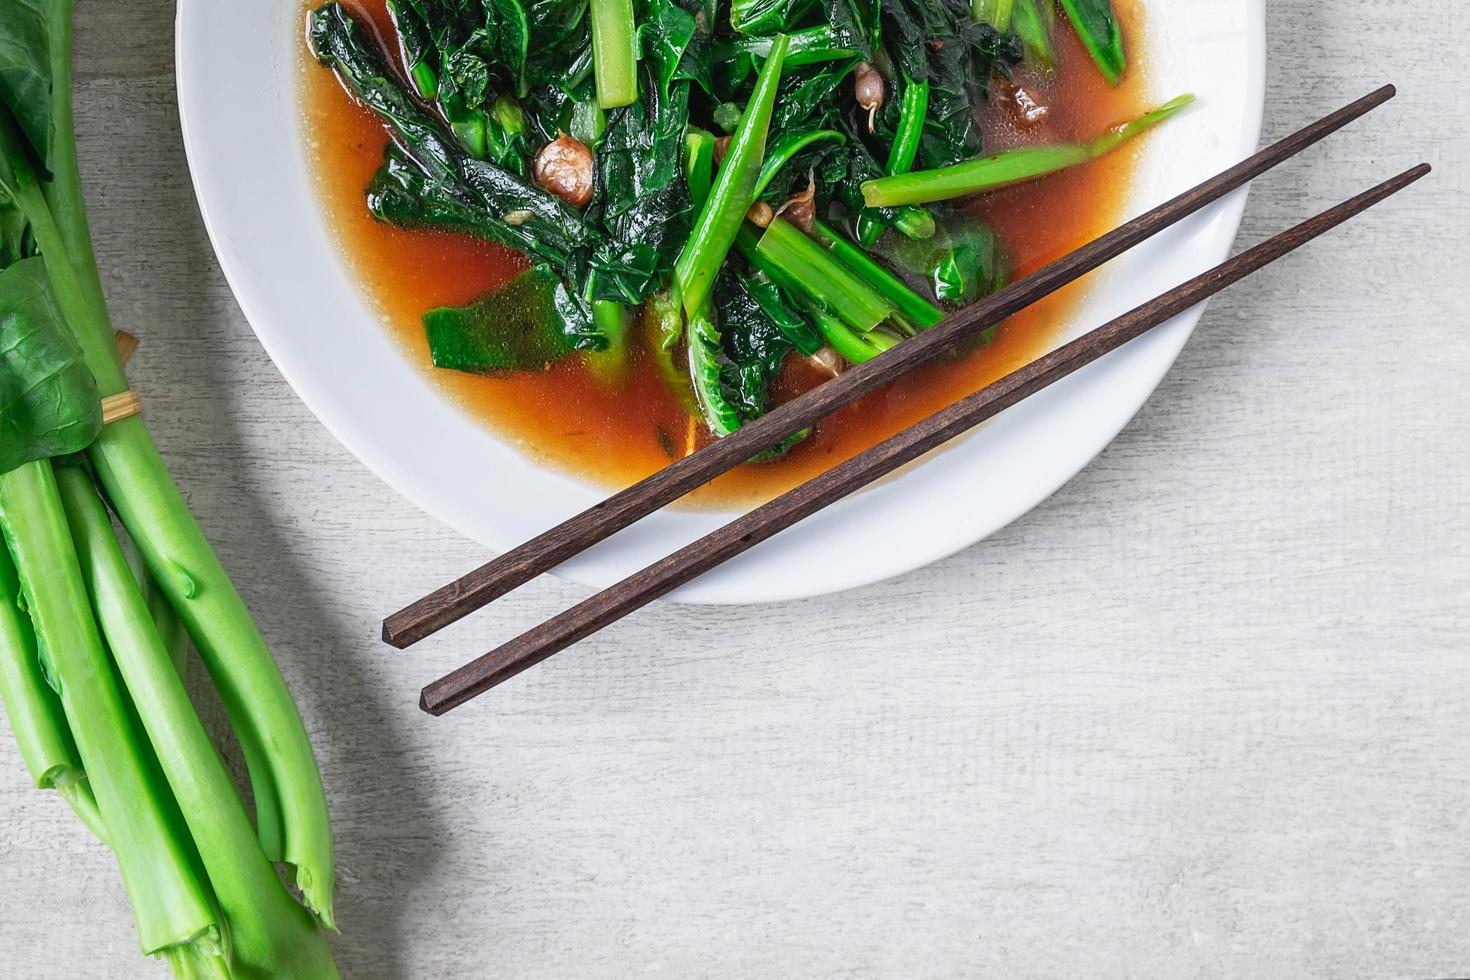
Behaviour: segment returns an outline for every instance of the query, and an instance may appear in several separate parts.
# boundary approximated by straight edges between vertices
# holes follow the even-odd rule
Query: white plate
[[[370,307],[334,244],[306,168],[297,70],[304,33],[296,0],[238,3],[180,0],[177,29],[177,83],[183,132],[201,211],[224,272],[260,340],[294,389],[337,438],[389,484],[436,517],[496,550],[504,550],[600,500],[608,491],[535,463],[456,407],[407,359]],[[1007,412],[964,441],[903,474],[840,503],[674,593],[684,601],[723,603],[760,602],[816,595],[876,582],[943,558],[991,534],[1038,504],[1079,471],[1116,436],[1161,380],[1200,318],[1196,309]],[[1264,0],[1146,0],[1150,83],[1160,98],[1192,90],[1201,102],[1150,136],[1127,209],[1134,215],[1229,166],[1254,150],[1259,137],[1264,93]],[[1081,333],[1220,261],[1230,249],[1245,204],[1243,191],[1113,262],[1066,333]],[[591,587],[604,587],[727,521],[729,514],[665,510],[561,567],[556,574]]]

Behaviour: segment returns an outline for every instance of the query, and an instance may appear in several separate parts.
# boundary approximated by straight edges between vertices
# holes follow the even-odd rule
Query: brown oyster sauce
[[[608,388],[573,357],[539,372],[484,376],[432,369],[419,317],[431,307],[464,304],[503,284],[526,266],[525,259],[505,248],[452,234],[394,229],[370,218],[362,194],[382,159],[388,135],[373,115],[353,102],[331,75],[305,54],[302,66],[304,132],[311,162],[330,226],[368,296],[406,352],[463,409],[535,458],[601,485],[620,488],[652,473],[711,438],[665,386],[635,324],[632,375],[622,387]],[[1085,279],[1006,321],[991,344],[958,358],[927,367],[831,416],[783,460],[743,466],[689,496],[699,506],[747,506],[775,496],[1046,352],[1088,288]],[[1117,3],[1132,66],[1118,88],[1107,86],[1063,16],[1059,16],[1055,73],[1016,72],[1015,82],[1048,111],[1039,122],[1027,124],[1009,86],[996,85],[982,114],[987,150],[1090,137],[1148,109],[1139,4]],[[1100,160],[1037,181],[980,196],[967,208],[992,226],[1007,246],[1019,277],[1078,247],[1118,223],[1140,143]],[[819,384],[825,377],[796,355],[788,358],[774,393],[779,402]],[[384,0],[347,0],[350,7],[387,29]]]

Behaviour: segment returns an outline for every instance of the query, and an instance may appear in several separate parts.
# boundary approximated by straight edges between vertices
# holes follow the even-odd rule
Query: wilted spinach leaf
[[[684,132],[688,119],[688,82],[675,82],[665,96],[656,85],[644,84],[639,101],[611,115],[599,155],[603,210],[602,222],[608,239],[593,252],[591,263],[598,272],[599,297],[639,303],[669,270],[692,225],[690,196],[680,168]]]
[[[790,30],[808,12],[817,6],[817,0],[732,0],[729,13],[730,26],[738,33],[758,35]]]
[[[739,276],[727,275],[720,278],[715,297],[715,305],[720,317],[721,333],[726,361],[723,372],[725,385],[740,410],[742,421],[748,421],[765,413],[769,398],[769,384],[778,372],[785,357],[793,348],[791,342],[750,293]]]

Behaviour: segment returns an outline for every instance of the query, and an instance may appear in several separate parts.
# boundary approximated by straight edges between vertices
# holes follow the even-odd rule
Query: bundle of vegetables
[[[117,859],[144,951],[164,958],[180,977],[319,978],[337,975],[322,930],[332,924],[333,857],[324,794],[302,722],[260,634],[176,489],[139,415],[104,422],[103,399],[128,390],[90,243],[71,128],[71,0],[9,0],[0,7],[0,529],[0,693],[23,759],[37,786],[56,789]],[[246,760],[254,797],[255,822],[190,700],[184,681],[184,653],[191,639],[209,673]],[[293,868],[300,903],[283,882],[276,861]]]
[[[334,0],[311,13],[311,49],[356,99],[379,115],[392,137],[383,165],[366,193],[370,213],[391,225],[452,230],[507,245],[527,255],[533,266],[509,287],[464,308],[430,310],[423,318],[435,366],[468,371],[533,370],[580,352],[611,382],[626,368],[632,310],[640,310],[662,368],[719,437],[766,412],[784,358],[798,353],[833,372],[870,358],[1006,283],[1010,269],[1004,248],[988,227],[948,202],[1096,159],[1189,102],[1181,98],[1088,143],[1027,147],[984,157],[977,112],[994,80],[1027,58],[1053,64],[1054,0],[718,0],[397,0],[386,0],[400,50],[383,52],[349,10]],[[1063,7],[1102,71],[1115,82],[1126,64],[1110,0],[1063,0]],[[673,362],[682,346],[688,372]]]

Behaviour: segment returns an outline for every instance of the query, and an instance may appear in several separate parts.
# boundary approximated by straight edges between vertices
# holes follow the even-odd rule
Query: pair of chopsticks
[[[983,329],[1015,313],[1242,186],[1394,97],[1390,84],[1333,113],[882,354],[850,370],[500,556],[386,618],[383,640],[404,649],[641,519],[828,414],[884,386],[909,371],[959,348]],[[1042,357],[636,573],[424,687],[419,706],[438,716],[547,658],[918,457],[1201,302],[1415,182],[1431,170],[1422,163],[1239,254],[1208,271]]]

